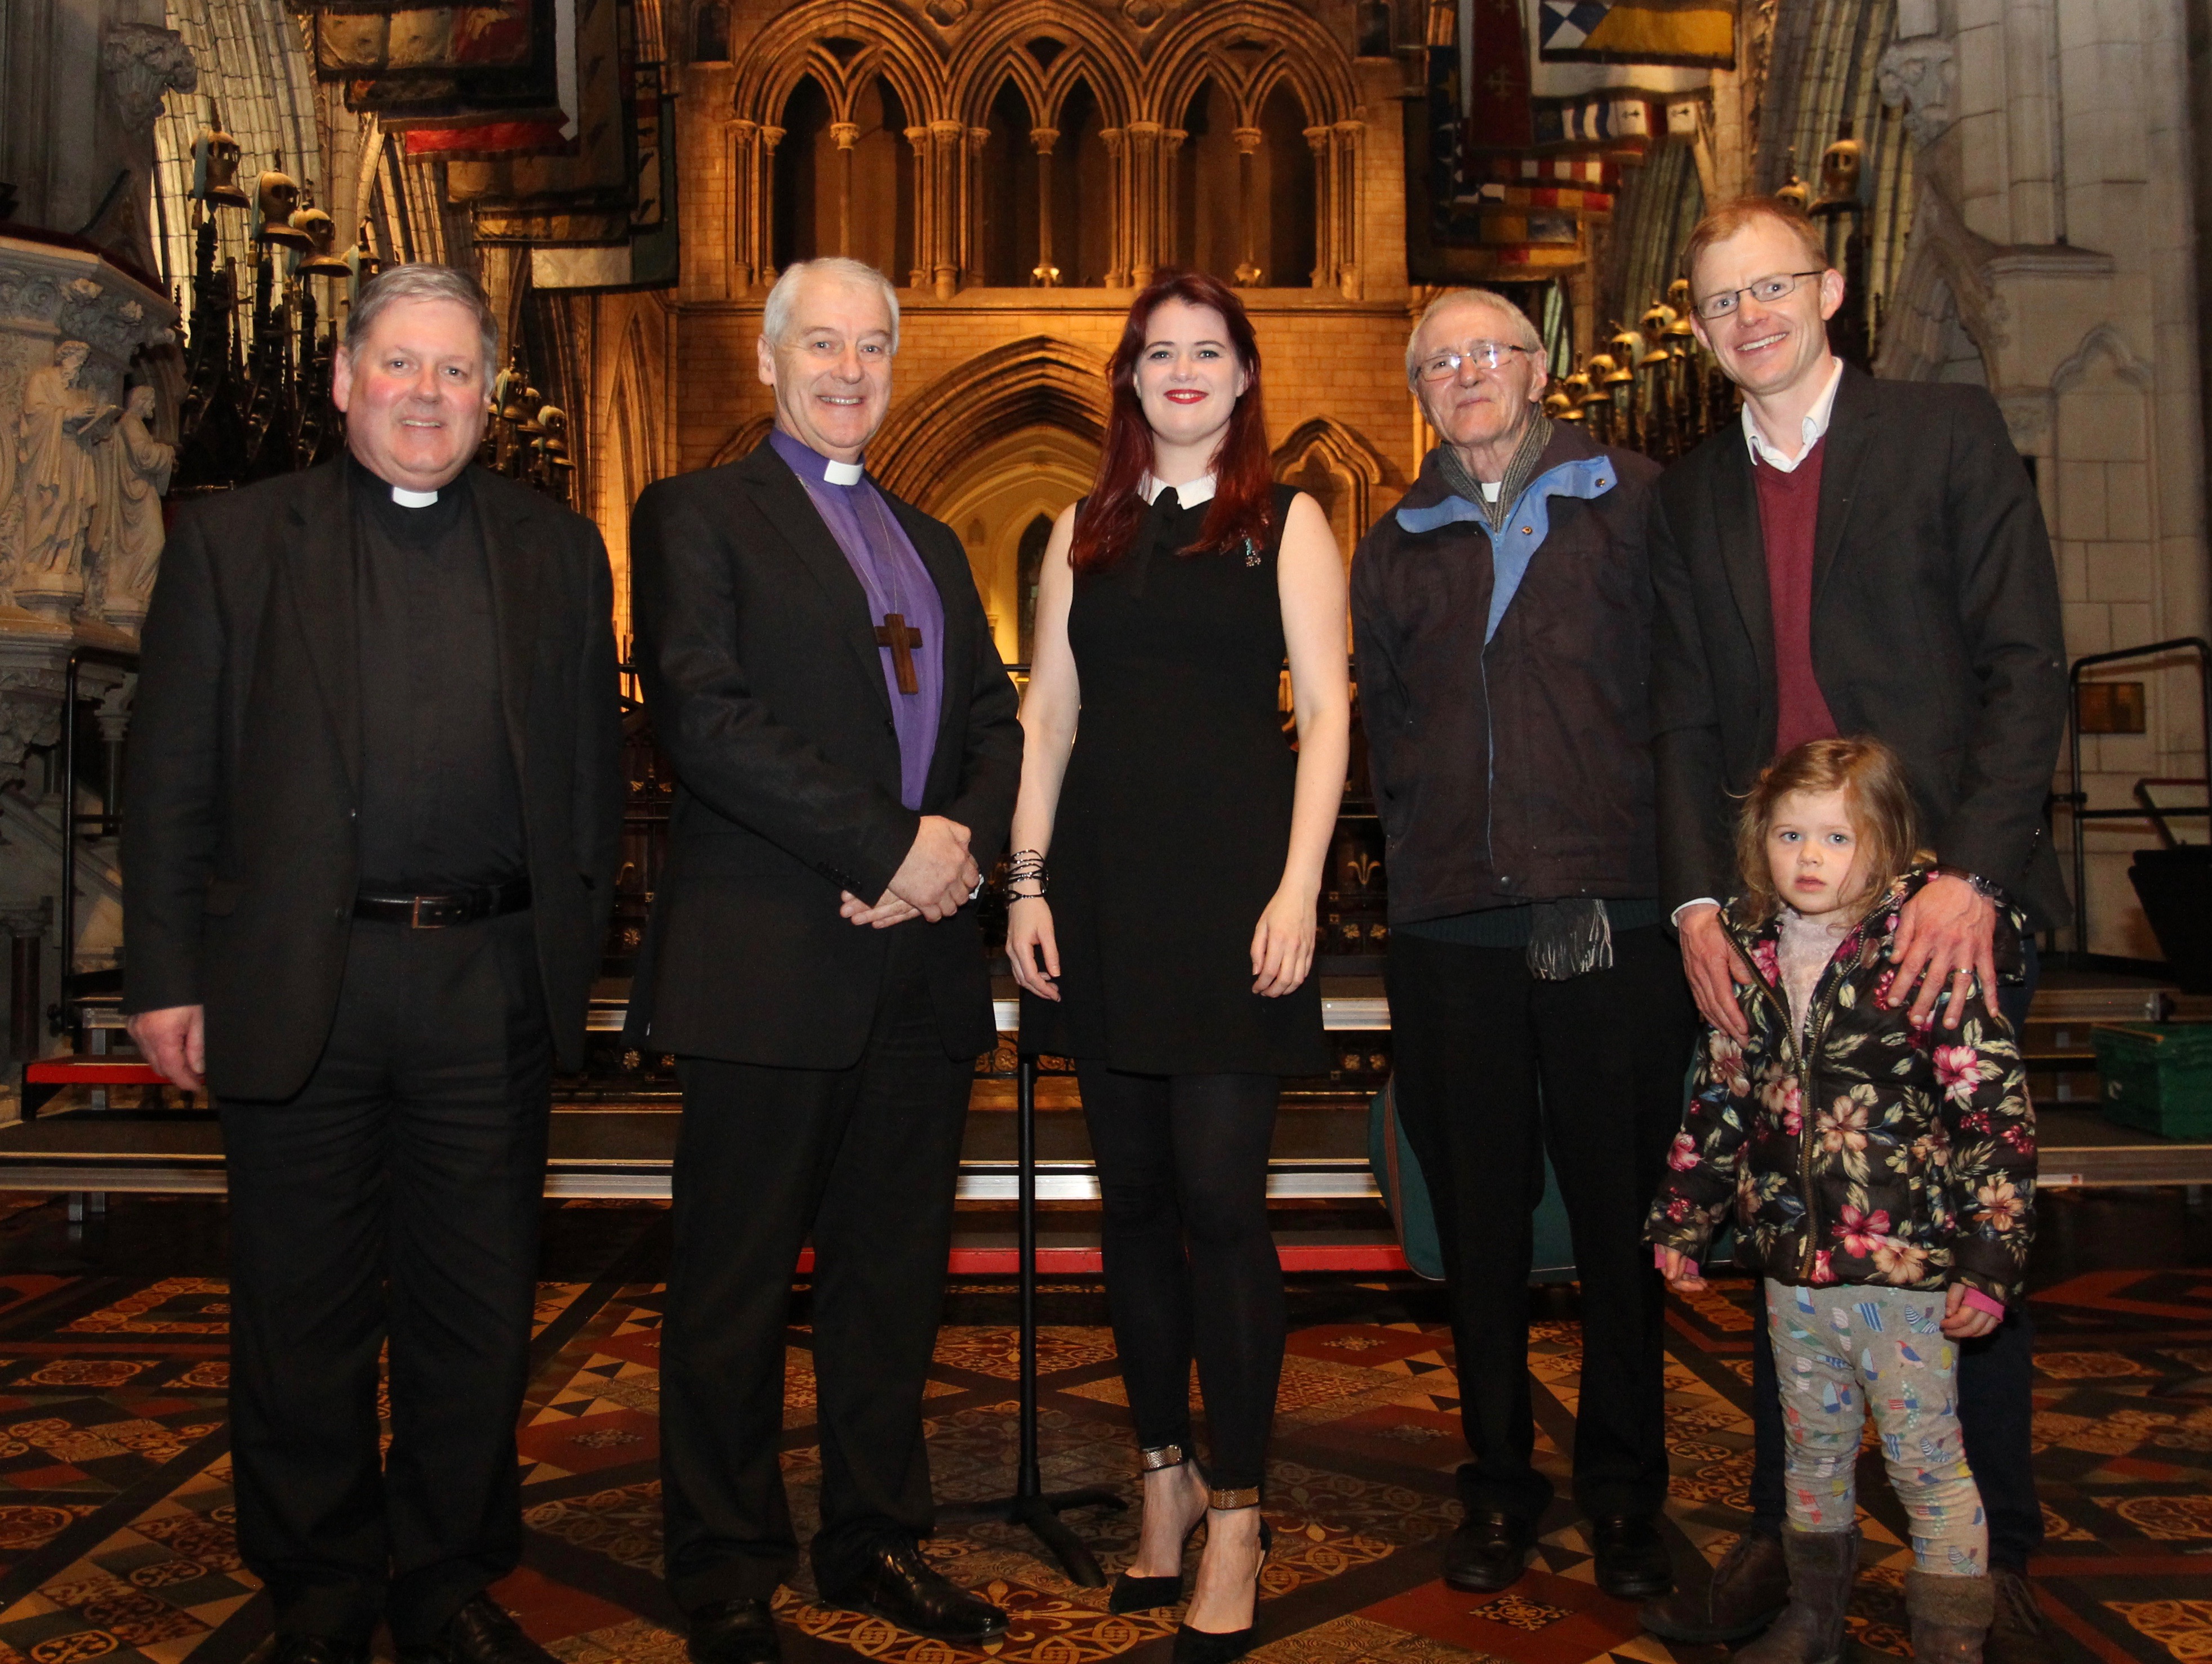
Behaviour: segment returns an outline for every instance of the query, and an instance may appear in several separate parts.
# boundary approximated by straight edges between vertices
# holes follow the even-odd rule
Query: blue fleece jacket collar
[[[1534,477],[1513,507],[1503,532],[1492,532],[1493,591],[1486,631],[1485,646],[1492,639],[1535,553],[1548,535],[1548,501],[1554,495],[1590,501],[1611,490],[1618,476],[1610,459],[1603,454],[1565,461]],[[1480,507],[1459,495],[1449,495],[1428,507],[1397,508],[1395,516],[1402,530],[1419,535],[1458,522],[1473,521],[1486,532],[1491,531]]]

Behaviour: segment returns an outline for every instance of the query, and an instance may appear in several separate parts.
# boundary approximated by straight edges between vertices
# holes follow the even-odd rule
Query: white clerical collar
[[[411,490],[395,484],[390,487],[392,499],[397,504],[405,508],[420,509],[434,505],[438,501],[440,494],[437,490],[423,491]]]
[[[847,463],[824,459],[824,479],[827,483],[844,487],[856,486],[862,480],[865,471],[864,465],[858,463]]]
[[[1782,472],[1793,472],[1813,446],[1824,436],[1830,424],[1844,367],[1842,359],[1832,355],[1829,375],[1822,392],[1801,421],[1801,448],[1796,457],[1787,457],[1772,445],[1757,425],[1748,400],[1743,406],[1741,420],[1753,462],[1767,464]]]
[[[1181,507],[1187,509],[1210,501],[1216,493],[1217,483],[1215,475],[1209,472],[1191,482],[1174,487]],[[1147,471],[1140,486],[1140,493],[1148,504],[1154,501],[1162,490],[1170,489],[1167,484]]]

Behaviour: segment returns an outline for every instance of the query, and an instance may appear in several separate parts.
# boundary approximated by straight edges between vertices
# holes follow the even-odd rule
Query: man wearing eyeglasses
[[[1443,1245],[1468,1461],[1457,1475],[1465,1519],[1445,1551],[1445,1577],[1457,1589],[1496,1591],[1521,1576],[1554,1494],[1535,1466],[1527,1353],[1532,1210],[1540,1195],[1547,1148],[1572,1224],[1581,1291],[1583,1354],[1572,1485],[1600,1587],[1618,1598],[1645,1598],[1668,1587],[1672,1569],[1655,1521],[1667,1492],[1662,1390],[1662,1290],[1638,1232],[1678,1117],[1693,1014],[1659,900],[1648,691],[1653,604],[1645,543],[1656,465],[1542,413],[1547,358],[1529,320],[1499,295],[1462,289],[1432,303],[1408,344],[1408,381],[1439,439],[1407,495],[1363,539],[1351,576],[1360,695],[1387,850],[1392,942],[1388,969],[1399,1112],[1430,1189]]]
[[[1871,733],[1901,755],[1941,867],[1901,915],[1892,999],[1927,1022],[1947,989],[1957,994],[1932,1021],[1955,1028],[1965,992],[1979,978],[2017,1031],[2033,992],[2033,942],[2025,943],[2026,980],[1999,983],[1993,946],[1999,899],[2017,902],[2037,929],[2057,924],[2067,904],[2042,815],[2065,721],[2066,670],[2056,573],[2034,489],[1995,402],[1981,386],[1878,381],[1833,355],[1826,331],[1845,292],[1810,222],[1769,197],[1722,207],[1693,230],[1686,255],[1695,332],[1744,394],[1743,415],[1670,470],[1660,484],[1651,556],[1661,604],[1653,674],[1662,874],[1684,963],[1700,1011],[1719,1029],[1744,1035],[1733,986],[1752,980],[1721,930],[1717,902],[1732,891],[1734,809],[1769,761],[1807,739]],[[1959,1406],[1969,1458],[1988,1513],[1996,1619],[1984,1649],[1989,1664],[2037,1664],[2049,1657],[2023,1572],[2042,1531],[2031,1467],[2031,1334],[2026,1310],[2014,1306],[1986,1336],[1961,1342]],[[1687,1589],[1645,1610],[1645,1625],[1668,1639],[1715,1643],[1756,1633],[1787,1600],[1781,1424],[1771,1354],[1762,1328],[1755,1336],[1753,1526],[1717,1567],[1710,1589]]]

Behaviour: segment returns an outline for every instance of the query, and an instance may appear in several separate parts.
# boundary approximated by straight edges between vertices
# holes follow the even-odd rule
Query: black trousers
[[[2003,1321],[1990,1335],[1960,1343],[1958,1412],[1968,1458],[1988,1518],[1990,1564],[2022,1573],[2044,1537],[2041,1508],[2035,1487],[2033,1455],[2033,1325],[2026,1302],[2008,1303]],[[1786,1517],[1784,1429],[1771,1340],[1763,1322],[1756,1327],[1753,1346],[1753,1407],[1755,1442],[1750,1496],[1755,1526],[1771,1534],[1778,1533]],[[1999,988],[1999,1007],[2018,1035],[2032,1002],[2039,969],[2035,943],[2026,941],[2027,975],[2022,984]]]
[[[1583,1351],[1573,1457],[1574,1501],[1589,1517],[1656,1513],[1667,1496],[1662,1391],[1662,1290],[1642,1236],[1644,1216],[1679,1117],[1695,1017],[1674,941],[1657,926],[1616,932],[1613,967],[1554,983],[1531,977],[1520,949],[1464,946],[1394,933],[1388,969],[1398,1110],[1431,1196],[1445,1265],[1465,1434],[1474,1458],[1458,1473],[1462,1504],[1534,1522],[1553,1499],[1553,1483],[1533,1467],[1534,1427],[1527,1358],[1533,1210],[1542,1192],[1542,1155],[1548,1150],[1569,1217],[1580,1287]]]
[[[271,1591],[279,1632],[366,1639],[383,1615],[401,1646],[428,1641],[463,1603],[519,1564],[521,1535],[515,1429],[526,1380],[550,1101],[550,1048],[529,914],[438,931],[356,921],[333,1029],[308,1084],[290,1101],[221,1105],[229,1188],[232,1270],[232,1432],[240,1555]],[[392,1444],[379,1463],[378,1357],[388,1340]]]
[[[822,1467],[821,1526],[810,1551],[817,1583],[831,1590],[857,1574],[868,1551],[887,1537],[913,1541],[932,1532],[934,1515],[921,1410],[939,1317],[973,1059],[947,1057],[925,981],[904,944],[895,942],[872,1030],[859,1063],[840,1071],[781,1069],[700,1058],[678,1059],[685,1102],[673,1175],[673,1248],[662,1341],[661,1409],[666,1575],[674,1600],[687,1612],[720,1600],[769,1597],[797,1561],[797,1543],[781,1479],[786,1333],[795,1260],[811,1235],[815,1252],[811,1309]]]
[[[1266,1213],[1267,1169],[1280,1083],[1272,1075],[1137,1076],[1079,1061],[1078,1072],[1087,1127],[1102,1185],[1103,1270],[1116,1351],[1140,1446],[1191,1445],[1188,1388],[1194,1355],[1211,1439],[1210,1483],[1223,1490],[1260,1486],[1285,1348],[1286,1308],[1281,1271]]]

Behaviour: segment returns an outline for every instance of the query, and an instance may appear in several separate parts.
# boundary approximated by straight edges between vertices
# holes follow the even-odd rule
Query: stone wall
[[[1917,144],[1918,217],[1878,368],[1887,375],[1984,381],[2000,400],[2019,449],[2032,460],[2057,555],[2070,657],[2203,634],[2207,628],[2203,406],[2191,130],[2182,0],[2113,0],[2094,6],[2035,0],[1905,0],[1884,64],[1885,89]],[[2174,659],[2116,667],[2104,675],[2147,683],[2147,732],[2084,738],[2085,790],[2096,807],[2125,805],[2139,777],[2203,775],[2204,744],[2194,672]],[[2125,877],[2130,850],[2155,841],[2147,822],[2107,822],[2086,835],[2090,950],[2153,957],[2159,952]],[[2063,811],[2055,820],[2061,850],[2071,861],[2071,828]]]

